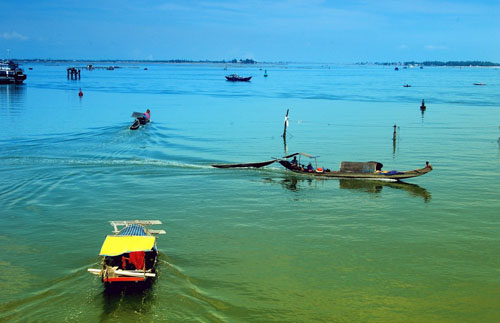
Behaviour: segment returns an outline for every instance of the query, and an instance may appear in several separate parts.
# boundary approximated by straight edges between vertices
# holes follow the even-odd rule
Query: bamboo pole
[[[145,273],[144,271],[138,272],[116,269],[114,272],[115,275],[119,275],[137,277],[156,277],[156,274],[152,273]],[[100,269],[95,269],[89,268],[88,271],[89,272],[93,274],[98,275],[102,272],[101,271]]]
[[[289,123],[288,120],[289,109],[287,109],[287,111],[284,122],[284,129],[282,137],[285,138],[286,138],[286,134],[288,123]]]

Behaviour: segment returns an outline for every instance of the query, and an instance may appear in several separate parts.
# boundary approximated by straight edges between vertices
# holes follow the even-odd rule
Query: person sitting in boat
[[[148,108],[144,114],[145,120],[146,118],[149,122],[150,120],[150,111]]]
[[[314,171],[313,170],[312,164],[310,162],[307,167],[307,171],[310,172]]]
[[[297,167],[298,166],[298,162],[296,157],[295,155],[291,162],[291,164],[293,167]]]

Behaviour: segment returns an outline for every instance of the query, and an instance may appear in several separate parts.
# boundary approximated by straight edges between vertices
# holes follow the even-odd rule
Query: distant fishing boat
[[[16,62],[11,60],[7,61],[0,61],[0,84],[22,84],[27,77],[23,70]]]
[[[404,84],[406,85],[403,85],[403,87],[410,87],[412,86],[408,84]]]
[[[136,220],[134,221],[109,221],[114,229],[113,234],[106,237],[100,251],[99,255],[103,257],[101,264],[101,269],[95,269],[89,268],[87,271],[100,277],[105,286],[115,283],[131,283],[146,282],[156,278],[155,268],[158,254],[155,234],[166,234],[165,230],[155,230],[149,229],[145,226],[163,224],[158,220]]]
[[[143,126],[149,123],[151,121],[145,117],[144,113],[136,112],[132,112],[134,113],[130,116],[133,118],[135,118],[135,119],[133,123],[130,127],[130,130],[137,130],[141,127],[139,126]]]
[[[473,83],[473,84],[479,86],[483,86],[487,84],[483,83]]]
[[[229,81],[235,82],[239,81],[248,82],[252,77],[253,76],[247,77],[242,77],[236,74],[233,74],[225,76],[228,82]]]
[[[318,169],[316,160],[318,156],[314,156],[304,153],[295,153],[284,157],[279,162],[282,166],[291,171],[296,173],[318,177],[341,178],[375,179],[394,180],[398,181],[404,179],[420,176],[432,171],[432,166],[427,162],[424,168],[407,171],[382,171],[383,164],[375,161],[365,162],[341,162],[340,169],[337,171],[331,171],[327,169],[319,168]],[[308,169],[300,164],[300,160],[296,163],[289,162],[287,159],[295,156],[303,156],[309,158],[314,159],[316,165],[313,169],[311,164]]]

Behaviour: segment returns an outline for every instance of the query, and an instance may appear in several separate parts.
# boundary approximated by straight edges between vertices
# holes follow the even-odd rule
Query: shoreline
[[[429,61],[417,62],[413,61],[401,62],[367,62],[345,63],[304,62],[286,62],[282,61],[276,62],[260,62],[253,60],[209,60],[185,60],[181,59],[165,60],[139,60],[117,59],[26,59],[18,58],[13,60],[22,63],[82,63],[105,64],[119,63],[124,64],[177,64],[181,65],[194,64],[208,64],[234,66],[248,66],[271,65],[309,64],[316,65],[367,65],[371,66],[418,67],[493,67],[497,68],[500,67],[500,63],[496,63],[487,61]]]

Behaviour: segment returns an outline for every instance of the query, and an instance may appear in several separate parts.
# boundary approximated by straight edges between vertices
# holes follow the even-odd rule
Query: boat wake
[[[49,166],[60,165],[90,167],[127,167],[146,166],[168,168],[201,169],[213,169],[211,165],[196,164],[173,161],[169,161],[157,159],[129,159],[125,158],[121,159],[109,158],[96,159],[90,158],[64,158],[48,157],[21,156],[17,157],[8,157],[0,158],[0,163],[6,166],[10,165],[15,166]]]

